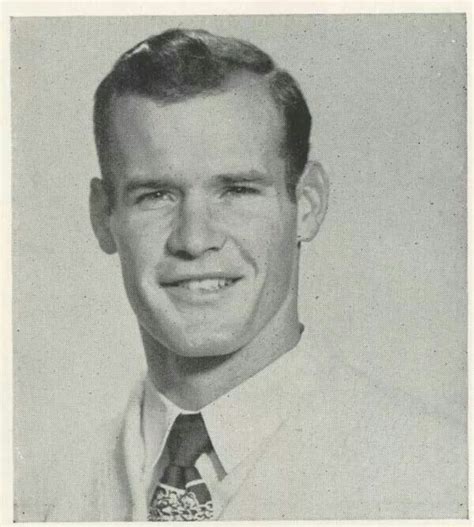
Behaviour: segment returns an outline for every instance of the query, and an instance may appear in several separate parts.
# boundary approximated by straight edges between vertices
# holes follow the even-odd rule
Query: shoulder
[[[91,521],[95,519],[92,511],[96,509],[97,491],[97,486],[101,470],[111,461],[120,433],[120,421],[118,417],[107,423],[88,431],[86,438],[80,442],[69,447],[67,451],[58,455],[58,461],[50,470],[48,476],[48,496],[44,514],[46,521]]]
[[[103,514],[103,504],[110,494],[118,494],[121,490],[124,468],[124,464],[122,444],[128,420],[132,419],[131,414],[139,414],[140,397],[142,383],[140,382],[131,394],[127,408],[118,415],[102,424],[81,434],[81,441],[72,446],[68,450],[58,457],[59,461],[52,469],[49,478],[48,500],[44,514],[46,521],[101,521]]]
[[[318,495],[318,510],[326,509],[328,518],[338,519],[427,518],[465,518],[467,514],[467,437],[466,426],[453,420],[411,396],[393,388],[379,385],[372,379],[346,365],[338,364],[326,370],[324,375],[317,374],[314,385],[303,396],[273,446],[272,459],[278,459],[279,470],[285,466],[286,492],[295,503],[299,503],[300,519],[314,519],[318,517],[312,505]]]

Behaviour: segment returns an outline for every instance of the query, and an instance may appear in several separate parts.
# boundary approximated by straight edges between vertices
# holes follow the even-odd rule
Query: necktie
[[[170,461],[163,474],[151,500],[148,517],[149,521],[207,520],[212,519],[213,507],[211,496],[195,465],[196,461],[202,453],[210,451],[212,446],[201,414],[180,414],[176,419],[168,436],[167,445]]]

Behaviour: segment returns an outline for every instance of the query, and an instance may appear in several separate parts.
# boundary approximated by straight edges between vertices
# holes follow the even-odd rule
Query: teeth
[[[231,283],[231,280],[223,278],[218,279],[213,279],[193,280],[182,282],[178,285],[193,291],[200,291],[198,290],[207,291],[213,291],[218,290],[225,287]]]

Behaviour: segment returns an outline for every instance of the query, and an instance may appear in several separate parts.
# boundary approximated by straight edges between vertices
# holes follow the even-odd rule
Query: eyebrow
[[[260,172],[256,170],[252,170],[248,172],[238,173],[220,174],[215,177],[220,182],[224,184],[230,184],[238,182],[244,182],[265,184],[269,184],[270,180],[269,176],[264,173]]]
[[[156,190],[168,187],[174,187],[178,186],[176,179],[170,176],[162,176],[158,177],[147,177],[145,178],[139,177],[129,180],[125,185],[125,193],[129,194],[138,190],[147,189]],[[268,175],[256,170],[251,170],[247,172],[230,173],[218,174],[212,178],[216,182],[225,185],[239,183],[258,183],[264,185],[270,185],[270,179]]]
[[[171,178],[138,178],[127,181],[125,185],[125,193],[132,193],[135,191],[143,189],[158,189],[175,184]]]

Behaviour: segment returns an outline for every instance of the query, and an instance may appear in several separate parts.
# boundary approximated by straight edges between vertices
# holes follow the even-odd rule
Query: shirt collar
[[[142,433],[144,438],[145,448],[145,467],[151,471],[160,458],[164,448],[168,434],[175,420],[179,414],[191,414],[197,412],[192,412],[182,409],[158,391],[155,387],[149,375],[145,378],[142,426]]]
[[[314,379],[308,376],[309,350],[303,333],[296,347],[283,355],[256,374],[205,407],[201,411],[214,449],[226,473],[228,473],[261,444],[264,440],[272,435],[291,412],[296,410],[296,403],[301,393]],[[142,425],[145,444],[146,466],[151,469],[160,458],[169,431],[179,413],[197,413],[183,410],[156,390],[148,376],[145,382],[145,393]]]

